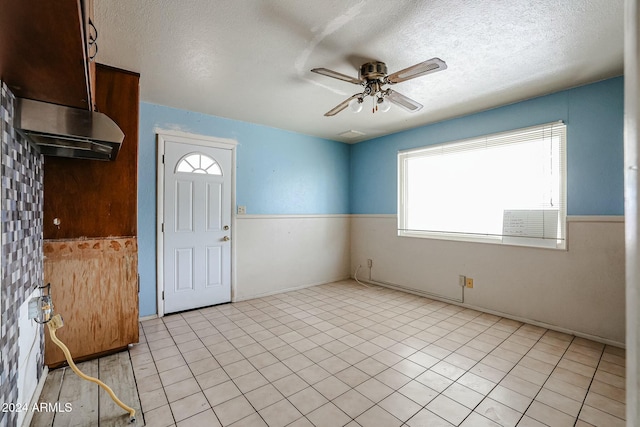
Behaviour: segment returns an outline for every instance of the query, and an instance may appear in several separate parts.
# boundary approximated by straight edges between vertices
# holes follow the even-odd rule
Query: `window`
[[[566,128],[562,121],[548,124],[470,139],[398,152],[399,189],[398,194],[398,235],[404,236],[485,242],[566,249],[566,162],[565,158]]]
[[[178,163],[176,168],[176,172],[194,173],[216,175],[222,175],[222,171],[219,165],[215,160],[208,156],[200,153],[190,153],[183,157]]]

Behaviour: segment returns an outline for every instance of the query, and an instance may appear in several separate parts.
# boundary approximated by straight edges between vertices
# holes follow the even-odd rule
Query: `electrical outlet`
[[[473,278],[468,278],[467,276],[466,281],[466,287],[468,288],[472,288],[474,287],[474,283]]]
[[[40,311],[39,301],[39,297],[35,297],[28,301],[28,319],[34,319],[39,317]]]
[[[459,286],[461,287],[465,287],[466,285],[466,277],[463,275],[459,275]]]
[[[237,208],[237,214],[242,215],[246,214],[246,206],[240,205]]]
[[[367,264],[368,268],[372,268],[372,263],[373,263],[372,259],[367,259]]]

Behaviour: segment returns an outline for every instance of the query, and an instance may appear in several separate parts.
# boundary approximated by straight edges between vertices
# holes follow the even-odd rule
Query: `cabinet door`
[[[96,105],[99,111],[112,118],[126,135],[116,160],[107,162],[55,157],[47,157],[44,164],[44,239],[95,238],[113,236],[137,236],[137,178],[138,144],[139,74],[116,69],[98,64],[96,72]],[[59,224],[53,224],[57,217]]]
[[[83,7],[83,1],[75,0],[35,1],[31,0],[2,1],[0,8],[0,75],[16,96],[79,108],[90,109],[92,105],[89,93],[88,68]],[[89,4],[86,7],[89,12],[93,5]]]
[[[58,241],[44,241],[44,283],[51,283],[51,293],[55,312],[63,317],[64,326],[55,333],[69,348],[74,360],[86,359],[125,348],[128,344],[138,342],[138,286],[137,263],[137,238],[110,238],[98,239]],[[65,362],[64,354],[49,338],[48,332],[45,332],[45,364],[51,367],[59,366]]]

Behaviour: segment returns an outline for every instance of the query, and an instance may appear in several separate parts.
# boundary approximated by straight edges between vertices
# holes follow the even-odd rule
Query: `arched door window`
[[[202,153],[189,153],[182,158],[178,163],[175,170],[176,172],[193,173],[216,175],[220,176],[223,174],[219,164],[212,158]]]

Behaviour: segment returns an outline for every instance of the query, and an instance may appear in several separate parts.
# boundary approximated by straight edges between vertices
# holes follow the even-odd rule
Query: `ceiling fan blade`
[[[405,81],[424,75],[443,70],[447,68],[447,66],[445,62],[438,58],[433,58],[396,72],[391,74],[386,77],[386,81],[393,84]]]
[[[328,117],[333,116],[342,111],[348,106],[351,100],[362,96],[362,94],[356,94],[348,98],[326,113],[323,115]]]
[[[324,68],[315,68],[310,71],[312,72],[326,76],[345,81],[355,84],[360,85],[362,80],[328,69]]]
[[[403,95],[395,91],[388,89],[386,99],[395,104],[405,109],[410,112],[415,112],[421,109],[423,105],[414,100]]]

